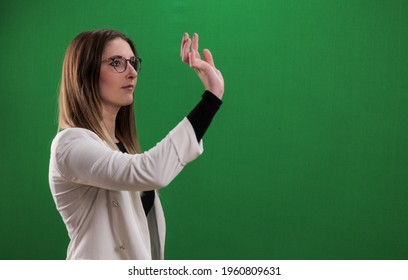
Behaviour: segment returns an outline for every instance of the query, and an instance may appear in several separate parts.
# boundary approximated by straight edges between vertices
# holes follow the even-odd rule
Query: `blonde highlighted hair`
[[[108,29],[99,29],[80,33],[70,44],[66,51],[62,70],[62,74],[59,97],[59,132],[65,128],[78,127],[87,129],[94,132],[112,148],[117,149],[108,133],[102,118],[102,110],[99,89],[99,80],[102,54],[107,43],[116,38],[121,38],[127,42],[136,56],[137,54],[135,47],[132,41],[123,34],[117,31]],[[140,153],[140,148],[137,133],[133,103],[129,105],[122,107],[119,111],[116,118],[116,136],[122,143],[125,147],[128,153]]]

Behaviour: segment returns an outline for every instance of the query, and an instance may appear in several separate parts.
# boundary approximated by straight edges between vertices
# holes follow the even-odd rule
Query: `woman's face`
[[[112,65],[112,58],[118,57],[122,57],[126,59],[129,59],[135,56],[129,44],[124,40],[120,38],[117,38],[107,43],[102,55],[102,61],[100,71],[99,87],[101,100],[103,109],[115,113],[123,106],[131,105],[133,101],[133,94],[137,79],[137,71],[126,61],[127,66],[125,71],[122,73],[118,73]]]

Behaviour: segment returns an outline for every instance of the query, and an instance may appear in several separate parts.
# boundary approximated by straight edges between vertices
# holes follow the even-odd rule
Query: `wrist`
[[[223,94],[224,94],[224,90],[218,89],[205,88],[207,89],[205,90],[211,93],[219,99],[222,100]]]

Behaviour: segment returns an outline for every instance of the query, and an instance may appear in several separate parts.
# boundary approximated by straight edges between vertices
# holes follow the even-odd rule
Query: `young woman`
[[[184,34],[181,45],[181,59],[196,71],[205,88],[201,101],[197,105],[167,136],[154,147],[143,153],[140,149],[136,129],[133,105],[133,94],[141,67],[141,61],[131,40],[118,31],[104,29],[84,32],[78,35],[67,48],[63,65],[59,101],[59,131],[52,142],[49,172],[50,187],[57,208],[66,226],[70,240],[67,252],[67,259],[164,259],[165,223],[163,212],[157,190],[169,184],[187,163],[191,162],[203,152],[202,138],[220,106],[224,90],[224,83],[222,75],[215,67],[210,51],[204,50],[202,60],[198,50],[198,35],[194,34],[192,41],[188,34]]]

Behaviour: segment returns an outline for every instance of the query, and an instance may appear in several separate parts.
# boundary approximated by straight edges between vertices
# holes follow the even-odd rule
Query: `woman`
[[[85,32],[78,35],[67,48],[63,66],[59,102],[59,131],[52,143],[49,172],[50,187],[57,208],[66,226],[70,240],[67,252],[67,259],[164,259],[165,224],[163,212],[156,190],[168,185],[184,166],[202,153],[202,138],[220,105],[224,90],[223,75],[215,68],[211,53],[204,49],[202,60],[198,51],[198,37],[195,33],[192,40],[184,33],[181,46],[181,59],[196,71],[206,90],[197,106],[157,145],[144,153],[140,151],[133,111],[133,93],[141,67],[141,61],[131,40],[120,32],[105,29]]]

